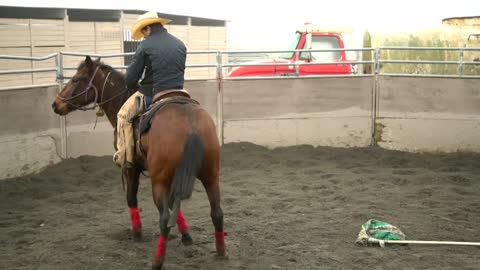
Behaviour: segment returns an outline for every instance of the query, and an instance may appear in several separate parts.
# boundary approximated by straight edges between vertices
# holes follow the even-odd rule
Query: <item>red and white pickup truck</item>
[[[349,74],[354,73],[354,64],[346,58],[345,51],[333,51],[329,52],[302,52],[297,55],[293,52],[283,53],[276,58],[253,61],[244,64],[268,64],[271,66],[241,66],[233,68],[226,77],[263,76],[297,76],[320,75],[332,75]],[[344,42],[341,35],[342,31],[323,29],[307,24],[295,32],[295,38],[287,50],[308,49],[314,50],[337,49],[344,49]],[[297,70],[296,60],[300,63],[312,63],[309,65],[299,65]],[[313,63],[322,63],[335,62],[331,64],[316,65]],[[276,63],[283,64],[289,64],[291,65],[272,66]]]

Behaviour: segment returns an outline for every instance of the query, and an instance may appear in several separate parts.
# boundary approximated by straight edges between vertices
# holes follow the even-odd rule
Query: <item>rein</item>
[[[111,73],[111,72],[108,73],[103,84],[100,100],[100,102],[97,102],[99,96],[99,92],[97,87],[93,83],[93,81],[100,67],[101,66],[97,66],[86,88],[81,92],[73,96],[67,98],[63,97],[59,94],[57,94],[57,97],[64,102],[77,109],[83,111],[92,110],[99,106],[103,105],[126,93],[128,89],[126,89],[117,94],[112,97],[108,98],[107,100],[103,100],[103,96],[105,87]],[[85,94],[85,101],[88,97],[88,94],[91,89],[94,89],[95,93],[95,103],[91,107],[83,106],[79,106],[74,104],[70,101]]]

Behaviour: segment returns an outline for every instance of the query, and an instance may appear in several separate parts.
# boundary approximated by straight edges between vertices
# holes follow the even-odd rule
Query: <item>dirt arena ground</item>
[[[224,211],[229,253],[228,260],[221,260],[214,257],[213,226],[210,219],[208,202],[202,186],[197,181],[192,199],[182,204],[194,238],[194,246],[183,247],[175,229],[169,245],[166,269],[437,269],[480,269],[480,248],[464,246],[392,246],[384,248],[356,246],[354,242],[362,224],[372,218],[389,222],[399,227],[410,240],[480,241],[480,154],[450,154],[436,155],[414,154],[371,148],[345,149],[304,146],[280,148],[272,150],[246,143],[224,145],[222,152],[222,206]],[[118,170],[111,161],[111,157],[82,157],[64,161],[35,175],[0,181],[0,269],[149,269],[159,233],[158,214],[152,202],[149,179],[143,177],[139,196],[144,228],[143,240],[136,242],[131,238],[129,216]]]

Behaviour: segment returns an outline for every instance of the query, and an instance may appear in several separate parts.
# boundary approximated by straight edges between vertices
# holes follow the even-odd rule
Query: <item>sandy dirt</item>
[[[480,241],[480,154],[447,154],[441,155],[413,154],[372,148],[355,148],[349,149],[303,146],[280,148],[270,150],[250,143],[226,144],[222,150],[221,189],[229,256],[227,260],[214,257],[213,226],[211,222],[208,203],[203,187],[197,181],[192,199],[182,202],[185,215],[191,227],[194,244],[186,247],[181,244],[177,230],[172,230],[172,239],[169,243],[166,269],[420,269],[480,269],[480,248],[463,246],[418,246],[362,247],[354,244],[361,225],[371,218],[387,221],[400,228],[410,240]],[[0,269],[149,269],[158,238],[158,213],[153,204],[149,179],[142,178],[139,196],[143,222],[143,239],[137,243],[131,237],[129,216],[119,171],[113,164],[110,157],[85,157],[70,159],[50,167],[38,174],[0,181]]]

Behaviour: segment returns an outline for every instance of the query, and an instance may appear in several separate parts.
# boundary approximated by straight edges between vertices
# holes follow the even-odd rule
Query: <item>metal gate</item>
[[[136,50],[139,46],[141,42],[140,40],[134,40],[131,35],[131,31],[124,31],[123,34],[123,52],[126,53],[135,52]],[[124,65],[127,66],[130,64],[133,59],[134,55],[127,55],[125,56],[124,57]]]

